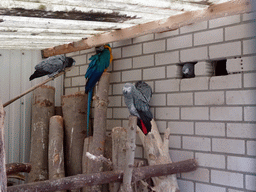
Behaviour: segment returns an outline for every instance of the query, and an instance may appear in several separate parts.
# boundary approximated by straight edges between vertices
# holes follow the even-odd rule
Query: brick
[[[254,70],[255,72],[256,68],[256,64],[255,66],[256,60],[256,56],[251,56],[247,57],[242,57],[242,65],[243,71],[250,71]]]
[[[155,81],[155,92],[168,92],[179,91],[179,86],[180,80],[174,79],[170,79],[172,80],[165,80],[159,81]]]
[[[210,138],[202,137],[196,137],[184,136],[182,142],[183,140],[183,149],[195,150],[204,151],[210,151],[211,149],[211,145]]]
[[[171,31],[160,33],[156,33],[155,35],[155,39],[157,39],[169,37],[174,36],[179,34],[179,29],[176,30],[172,31]]]
[[[208,120],[209,118],[209,111],[208,107],[185,107],[181,108],[181,119],[184,120]]]
[[[160,133],[165,133],[166,129],[167,129],[166,122],[167,121],[156,121],[157,127]]]
[[[129,70],[131,71],[126,71],[122,72],[122,80],[123,82],[128,81],[136,81],[141,80],[141,70]]]
[[[247,138],[256,139],[256,124],[246,123],[228,123],[227,126],[227,135],[228,137],[241,138]]]
[[[202,61],[204,62],[200,62],[196,63],[195,68],[195,76],[212,76],[212,75],[214,71],[212,64],[213,63]]]
[[[233,75],[219,76],[211,77],[210,80],[210,89],[229,89],[242,88],[242,75],[240,74],[235,74]]]
[[[178,63],[179,61],[179,52],[177,51],[171,51],[173,52],[168,52],[156,54],[155,57],[155,64],[158,65],[162,65],[171,64]]]
[[[70,87],[71,85],[71,78],[65,78],[64,81],[64,86],[66,87]]]
[[[193,93],[175,93],[171,94],[168,94],[167,97],[167,105],[171,105],[178,106],[176,105],[180,106],[193,105]]]
[[[245,73],[243,77],[244,83],[244,87],[248,88],[251,87],[256,87],[256,73],[246,73],[246,75]]]
[[[243,65],[242,58],[236,58],[234,59],[227,59],[226,66],[227,72],[230,73],[239,72],[243,71]]]
[[[256,176],[254,175],[246,175],[245,178],[245,185],[247,190],[250,190],[255,191],[256,189]]]
[[[167,78],[177,78],[181,79],[182,77],[182,66],[180,65],[169,65],[171,66],[167,66]]]
[[[256,147],[256,141],[247,141],[247,154],[249,155],[256,156],[256,149],[255,151]]]
[[[244,107],[244,120],[247,121],[256,121],[255,117],[256,115],[256,107]]]
[[[232,56],[240,56],[242,52],[241,49],[241,42],[239,41],[237,42],[226,43],[214,45],[209,46],[209,53],[210,59],[219,58],[224,58]]]
[[[208,60],[208,54],[207,47],[196,47],[198,48],[194,48],[182,50],[180,52],[180,58],[181,62],[187,62],[203,60]]]
[[[227,91],[226,94],[226,103],[230,105],[239,105],[239,104],[243,105],[247,105],[256,104],[256,100],[255,96],[256,94],[256,90],[244,90],[240,91]]]
[[[211,173],[211,182],[213,183],[222,185],[227,186],[235,187],[239,188],[243,188],[243,174],[237,173],[233,173],[224,171],[212,170]]]
[[[72,57],[78,55],[79,55],[79,51],[75,51],[77,52],[66,53],[65,55],[68,57]]]
[[[225,157],[224,155],[220,155],[204,153],[196,153],[195,156],[196,160],[197,159],[199,166],[206,167],[214,168],[225,169]]]
[[[121,81],[121,72],[111,72],[110,79],[110,83],[119,82]]]
[[[183,79],[181,81],[181,91],[198,90],[206,90],[208,89],[209,77],[195,77],[197,78]]]
[[[190,181],[182,180],[178,180],[180,179],[177,180],[180,191],[183,191],[186,192],[184,191],[189,192],[194,192],[194,183]]]
[[[134,43],[139,43],[152,40],[154,39],[154,34],[149,34],[147,35],[142,36],[134,38],[133,39],[133,43],[136,44]]]
[[[116,127],[122,127],[121,124],[121,120],[107,120],[107,124],[106,127],[107,125],[107,130],[111,130]]]
[[[110,96],[108,97],[109,103],[109,107],[121,106],[121,96]]]
[[[207,21],[202,21],[204,22],[196,23],[191,25],[185,26],[180,28],[180,32],[181,34],[193,32],[207,29]]]
[[[78,55],[80,56],[75,56],[72,58],[76,61],[75,65],[81,65],[86,64],[87,60],[87,59],[86,55]]]
[[[189,35],[184,35],[180,36],[167,39],[167,50],[173,50],[183,48],[187,48],[192,46],[192,36],[191,34]]]
[[[230,27],[225,28],[225,38],[226,42],[228,40],[242,39],[243,38],[255,37],[256,24],[254,23],[245,23],[247,24],[243,24]]]
[[[86,82],[86,80],[84,76],[81,76],[77,77],[73,77],[72,80],[72,86],[82,86],[83,85],[84,86]]]
[[[256,45],[256,39],[252,39],[248,40],[244,40],[243,43],[243,54],[251,54],[256,53],[256,48],[255,43]]]
[[[226,192],[226,188],[222,187],[213,186],[213,185],[202,184],[200,183],[196,183],[196,192]]]
[[[247,13],[243,14],[243,20],[242,18],[243,21],[254,20],[256,19],[256,12],[251,12],[253,13]]]
[[[107,108],[107,119],[111,119],[112,117],[112,110],[113,112],[112,108]]]
[[[124,83],[120,84],[113,84],[113,95],[118,95],[122,94],[122,89],[124,85]]]
[[[132,44],[132,39],[125,39],[127,40],[123,40],[116,42],[113,43],[113,48],[118,47],[124,46]]]
[[[223,123],[204,122],[196,122],[195,125],[195,133],[196,135],[213,136],[225,136],[225,124]]]
[[[85,75],[88,67],[88,65],[81,65],[79,68],[81,69],[79,71],[81,72],[78,74],[82,75]]]
[[[213,138],[212,141],[212,150],[216,152],[228,153],[239,154],[244,154],[245,152],[245,142],[243,140],[225,139],[219,139]]]
[[[255,165],[256,163],[256,159],[254,158],[240,157],[232,156],[228,156],[227,161],[227,167],[229,170],[245,172],[254,173],[256,173],[256,169]]]
[[[180,174],[183,176],[181,177],[187,179],[191,180],[205,182],[209,182],[209,171],[208,169],[200,168],[196,168],[198,169],[192,172],[184,173]]]
[[[172,122],[168,122],[168,128],[170,128],[171,132],[171,134],[184,134],[186,135],[190,134],[190,135],[194,134],[194,123],[192,122],[188,122],[174,121],[170,121]]]
[[[128,117],[130,114],[127,108],[113,108],[113,118],[118,118],[116,119],[124,118],[128,118]]]
[[[142,45],[140,44],[136,44],[138,45],[133,45],[125,47],[122,48],[122,56],[125,57],[137,56],[142,54]]]
[[[244,192],[240,190],[231,189],[228,189],[228,192]]]
[[[150,106],[165,106],[166,104],[166,95],[164,94],[153,94],[150,102]]]
[[[79,91],[78,87],[74,87],[76,88],[65,88],[65,95],[68,95],[73,94]]]
[[[173,119],[179,119],[179,108],[177,107],[158,107],[157,109],[156,107],[156,111],[155,118],[158,119],[168,119],[166,120]]]
[[[147,67],[154,66],[154,55],[145,55],[147,56],[142,56],[133,58],[133,68],[143,68]]]
[[[169,138],[169,147],[173,149],[174,148],[181,148],[181,136],[175,136],[171,135]]]
[[[194,152],[188,151],[181,150],[183,151],[175,150],[170,150],[170,156],[173,162],[176,162],[185,160],[189,159],[194,158],[193,153]]]
[[[195,105],[223,105],[224,103],[224,91],[209,91],[207,92],[196,92],[195,95]]]
[[[114,71],[122,70],[127,69],[131,69],[132,67],[132,59],[130,58],[128,59],[114,60],[113,63],[113,67]]]
[[[209,28],[214,28],[224,26],[233,24],[238,23],[239,23],[241,19],[240,20],[240,15],[236,15],[232,16],[222,17],[217,19],[209,20]]]
[[[80,56],[82,54],[84,54],[94,52],[95,52],[95,47],[88,49],[79,51]]]
[[[153,53],[164,51],[165,51],[165,40],[160,40],[151,42],[145,43],[143,43],[143,52],[144,54]]]
[[[74,68],[73,67],[71,71],[67,71],[65,75],[67,77],[71,77],[79,75],[79,68],[80,67],[76,66]]]
[[[211,107],[210,110],[210,120],[215,120],[238,121],[242,121],[242,107]]]
[[[210,44],[213,43],[222,42],[223,40],[223,29],[221,28],[222,29],[217,29],[208,31],[200,32],[194,34],[194,44],[195,46],[200,45]]]
[[[112,54],[114,59],[118,59],[121,58],[122,54],[121,52],[121,48],[115,48],[113,49],[112,50]]]

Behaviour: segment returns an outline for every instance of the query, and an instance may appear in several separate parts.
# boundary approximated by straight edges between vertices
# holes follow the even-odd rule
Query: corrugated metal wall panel
[[[35,85],[48,78],[48,77],[37,78],[31,82],[29,81],[29,77],[34,71],[34,66],[42,60],[41,56],[41,52],[37,50],[0,50],[0,97],[3,103],[4,103]],[[15,162],[29,162],[30,140],[31,110],[31,105],[32,93],[29,94],[14,102],[5,108],[6,114],[5,120],[5,124],[6,154],[8,163]],[[61,103],[61,97],[63,90],[63,77],[59,77],[51,82],[47,84],[55,87],[56,91],[55,100],[55,105],[60,107]]]

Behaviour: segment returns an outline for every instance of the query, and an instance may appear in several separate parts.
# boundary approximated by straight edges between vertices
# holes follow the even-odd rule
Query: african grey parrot
[[[128,109],[130,112],[130,114],[138,117],[137,125],[138,125],[145,135],[152,130],[151,129],[151,121],[153,118],[153,116],[149,109],[150,109],[149,103],[152,96],[152,90],[150,86],[146,83],[142,81],[139,81],[134,85],[130,83],[126,83],[123,88],[123,92],[125,104],[127,105]]]
[[[190,78],[195,77],[194,70],[194,64],[197,62],[192,62],[194,63],[187,63],[183,65],[182,69],[182,73],[184,78]]]
[[[35,66],[35,70],[36,70],[30,77],[29,79],[30,81],[36,78],[47,75],[50,77],[52,77],[62,71],[67,67],[71,67],[74,63],[75,65],[75,60],[69,57],[67,57],[63,55],[56,55],[58,56],[53,56],[46,59],[45,59]]]

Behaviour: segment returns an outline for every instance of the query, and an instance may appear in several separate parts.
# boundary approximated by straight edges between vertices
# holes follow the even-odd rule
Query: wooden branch
[[[2,192],[6,192],[7,190],[7,177],[6,173],[5,156],[5,150],[4,133],[4,122],[5,112],[3,108],[2,102],[0,99],[0,191]]]
[[[101,155],[100,156],[96,156],[88,152],[86,152],[86,155],[89,159],[97,161],[102,162],[109,166],[110,170],[111,169],[113,168],[113,164],[110,159],[108,159]]]
[[[66,190],[70,190],[80,188],[86,186],[98,185],[111,182],[118,181],[122,181],[123,177],[123,171],[119,170],[120,171],[112,171],[104,172],[89,174],[82,174],[74,176],[67,177],[59,179],[45,181],[32,183],[13,186],[8,188],[8,192],[18,192],[25,191],[34,192],[49,191]],[[185,172],[195,171],[198,165],[195,159],[190,159],[188,160],[182,161],[174,163],[165,164],[135,168],[134,167],[133,173],[132,182],[136,182],[140,180],[152,177],[156,177]]]
[[[195,23],[217,18],[227,16],[248,12],[252,9],[251,0],[235,0],[210,6],[206,9],[195,11],[189,11],[182,14],[172,16],[166,19],[150,22],[123,29],[92,36],[86,39],[71,43],[53,47],[51,48],[45,49],[42,51],[44,57],[49,57],[55,55],[89,49],[93,47],[102,45],[108,43],[133,38],[151,33],[155,33],[169,31],[177,29],[183,26],[189,25]]]
[[[70,71],[73,67],[73,66],[69,68],[66,68],[66,70],[59,73],[52,77],[47,79],[36,85],[30,88],[18,96],[10,100],[3,104],[3,107],[5,107],[12,103],[18,99],[31,92],[32,91],[45,84],[48,83],[48,82],[53,80],[59,76],[63,75],[65,72]]]
[[[17,173],[21,172],[25,172],[29,173],[31,170],[31,164],[29,163],[9,163],[11,164],[7,164],[6,167],[6,174],[8,175]]]

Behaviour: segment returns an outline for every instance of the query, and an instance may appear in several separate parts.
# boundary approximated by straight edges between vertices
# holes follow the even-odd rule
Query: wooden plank
[[[227,16],[243,13],[247,12],[251,10],[252,4],[251,0],[236,0],[210,6],[206,9],[195,11],[186,12],[182,14],[178,15],[172,16],[167,19],[155,21],[127,28],[97,35],[79,41],[50,48],[43,50],[43,56],[45,57],[78,51],[87,49],[104,44],[132,38],[148,34],[169,31],[174,30],[183,26],[189,25],[195,23],[217,18]]]

